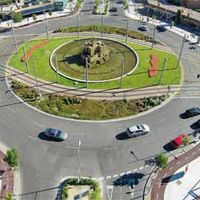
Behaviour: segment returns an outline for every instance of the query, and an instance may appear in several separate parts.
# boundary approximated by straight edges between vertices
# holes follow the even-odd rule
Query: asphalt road
[[[199,106],[199,98],[192,97],[199,91],[200,84],[196,76],[199,71],[199,67],[200,59],[198,50],[189,50],[190,45],[186,43],[184,47],[182,63],[183,63],[185,72],[185,79],[184,84],[190,87],[190,90],[174,98],[166,105],[144,116],[113,122],[83,122],[72,120],[59,119],[36,111],[21,103],[9,92],[3,75],[4,69],[0,71],[2,74],[0,88],[0,107],[1,111],[0,120],[0,136],[1,142],[5,143],[8,147],[16,147],[20,155],[20,169],[22,176],[22,194],[20,199],[31,200],[35,199],[39,200],[47,200],[55,199],[58,187],[63,177],[74,175],[78,175],[78,141],[81,140],[80,155],[80,167],[82,176],[101,177],[99,178],[111,176],[136,169],[144,165],[145,161],[159,152],[163,151],[163,145],[180,133],[186,132],[191,133],[190,125],[196,121],[198,117],[187,119],[181,119],[179,115],[189,108],[195,106]],[[138,123],[146,123],[151,127],[151,133],[145,136],[132,139],[117,140],[116,136],[124,132],[128,126]],[[38,135],[47,127],[57,127],[69,133],[69,139],[63,142],[54,142],[43,140]],[[156,38],[170,46],[177,54],[180,49],[182,40],[179,36],[167,31],[162,33],[156,33]],[[35,34],[40,34],[45,32],[45,27],[43,22],[29,27],[21,28],[16,30],[17,41],[20,43],[27,39],[24,35]],[[73,26],[77,24],[77,17],[56,19],[49,22],[49,29],[53,30],[60,27],[67,26]],[[9,55],[14,49],[13,41],[9,39],[0,40],[1,45],[0,50],[1,62],[5,62]],[[80,24],[94,24],[101,23],[101,17],[93,15],[89,12],[80,12]],[[104,20],[104,24],[111,24],[115,26],[126,27],[126,23],[123,16],[106,16]],[[141,24],[130,19],[129,24],[130,29],[135,30]],[[153,27],[149,25],[149,30],[148,34],[152,35]],[[5,37],[5,33],[0,35]],[[194,92],[194,88],[198,90]]]

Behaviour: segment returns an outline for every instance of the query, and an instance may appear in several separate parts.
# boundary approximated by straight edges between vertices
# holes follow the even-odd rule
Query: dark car
[[[44,133],[46,136],[51,138],[54,139],[63,141],[63,140],[67,139],[67,135],[68,137],[67,133],[64,132],[58,129],[54,128],[47,128],[44,132]]]
[[[189,117],[195,116],[200,114],[200,108],[198,107],[193,107],[193,108],[186,110],[185,113],[186,116]]]
[[[163,25],[158,25],[156,28],[158,31],[163,32],[167,30],[165,26]]]
[[[143,31],[148,31],[148,27],[144,25],[139,27],[138,26],[138,30]]]
[[[200,126],[200,118],[196,123],[199,128]]]

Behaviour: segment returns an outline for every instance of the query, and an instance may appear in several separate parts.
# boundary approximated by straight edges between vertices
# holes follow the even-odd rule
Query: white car
[[[134,137],[142,135],[144,135],[150,132],[150,129],[148,125],[144,124],[142,124],[138,125],[132,126],[126,129],[128,130],[126,131],[129,138],[130,137]]]

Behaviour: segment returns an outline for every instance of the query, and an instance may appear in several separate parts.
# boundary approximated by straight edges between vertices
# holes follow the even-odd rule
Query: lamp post
[[[87,63],[85,63],[86,77],[86,88],[88,88],[88,58],[87,56],[85,62]]]
[[[15,44],[16,52],[18,52],[18,48],[16,38],[14,29],[13,24],[13,22],[11,22],[11,26],[13,37],[13,39]]]
[[[122,88],[122,82],[124,71],[124,60],[125,62],[124,58],[122,58],[121,71],[120,85],[120,88]]]
[[[154,26],[153,35],[153,39],[151,47],[151,49],[153,49],[155,38],[156,30],[156,26]]]
[[[77,36],[79,39],[79,24],[80,22],[79,17],[79,13],[77,16]]]
[[[79,140],[78,143],[78,184],[80,181],[81,174],[80,165],[80,152],[81,140]]]
[[[104,26],[104,19],[102,14],[101,22],[101,26],[102,30],[101,33],[101,38],[103,38]]]
[[[127,18],[126,22],[127,20],[126,33],[126,39],[125,41],[127,44],[128,40],[128,32],[129,24],[129,20]]]
[[[183,38],[181,47],[178,59],[176,67],[177,68],[179,64],[182,54],[182,52],[183,50],[186,37],[186,33]]]
[[[57,54],[55,53],[54,55],[55,61],[56,75],[57,83],[59,83],[59,78],[58,69],[57,58]]]

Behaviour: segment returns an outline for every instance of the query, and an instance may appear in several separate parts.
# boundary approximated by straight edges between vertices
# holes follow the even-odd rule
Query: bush
[[[21,89],[18,91],[17,92],[19,96],[26,100],[33,100],[37,99],[38,95],[39,96],[37,92],[33,89],[32,89],[25,88]]]
[[[61,200],[62,199],[63,200],[67,200],[68,196],[68,192],[67,185],[63,187],[61,192],[62,196]]]
[[[21,13],[19,12],[12,12],[11,15],[12,20],[13,18],[14,23],[21,22],[23,19],[23,17]]]
[[[182,142],[184,146],[187,146],[190,142],[190,138],[191,137],[187,136],[183,138]]]
[[[34,21],[38,19],[37,18],[36,14],[33,14],[32,17]]]
[[[11,88],[13,89],[17,89],[15,90],[20,89],[27,87],[26,86],[26,85],[18,81],[14,80],[12,80],[11,84]]]
[[[3,198],[3,200],[14,200],[13,195],[13,194],[9,192],[9,193],[6,194]]]
[[[103,28],[104,29],[104,33],[113,34],[127,35],[126,34],[126,29],[122,28],[115,27],[111,26],[106,26],[106,24]],[[128,36],[132,38],[143,40],[150,41],[153,39],[151,37],[135,31],[129,30],[128,32]],[[88,25],[86,26],[80,26],[79,28],[79,32],[93,31],[96,32],[102,32],[102,27],[101,25]],[[54,31],[55,33],[58,32],[77,32],[77,27],[63,27],[65,28],[60,28]],[[157,43],[159,42],[154,42]]]
[[[156,161],[158,166],[162,168],[165,168],[167,166],[168,162],[168,157],[163,153],[162,153],[157,156],[155,158]]]
[[[5,161],[12,167],[18,167],[19,163],[19,159],[18,154],[16,149],[10,149],[12,150],[7,150],[6,157],[5,155],[4,161]]]

